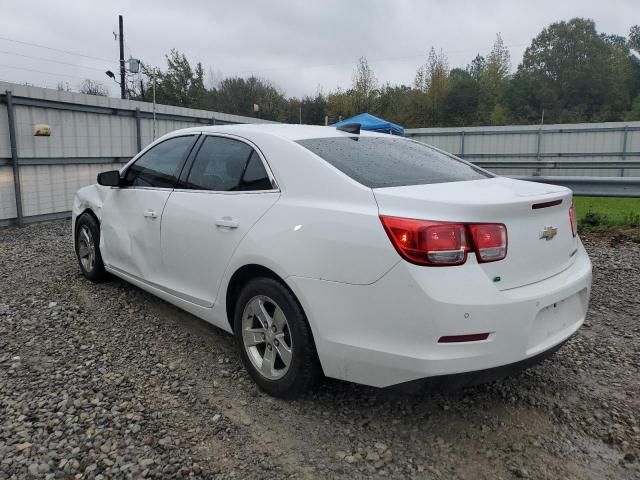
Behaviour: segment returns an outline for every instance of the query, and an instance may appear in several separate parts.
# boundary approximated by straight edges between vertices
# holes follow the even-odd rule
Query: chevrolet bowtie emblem
[[[551,226],[547,226],[540,234],[540,239],[544,239],[548,241],[552,239],[556,236],[557,232],[557,228]]]

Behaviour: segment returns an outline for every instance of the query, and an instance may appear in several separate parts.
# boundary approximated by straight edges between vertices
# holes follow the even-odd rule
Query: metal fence
[[[576,194],[610,196],[640,196],[640,122],[613,122],[609,123],[531,126],[474,127],[464,128],[423,128],[406,130],[406,136],[442,149],[498,174],[569,186]]]
[[[0,82],[0,225],[36,221],[69,215],[74,194],[81,187],[95,182],[97,172],[118,168],[155,139],[169,131],[192,126],[238,123],[267,123],[262,119],[157,104],[154,114],[152,105],[148,103],[94,96]],[[38,123],[51,126],[51,136],[34,136],[34,128]]]
[[[419,141],[431,144],[499,174],[520,175],[630,176],[640,176],[640,122],[612,122],[606,123],[533,126],[512,126],[456,128],[423,128],[406,130],[406,135]]]
[[[118,168],[154,139],[170,131],[191,126],[237,123],[266,123],[259,119],[215,112],[160,105],[156,106],[155,119],[152,105],[148,103],[79,94],[15,84],[0,82],[0,226],[68,216],[76,189],[95,182],[96,174],[102,171]],[[405,135],[455,154],[496,173],[569,186],[578,194],[640,196],[640,122],[615,123],[532,126],[408,129]],[[51,137],[34,136],[35,124],[48,124],[52,130]]]

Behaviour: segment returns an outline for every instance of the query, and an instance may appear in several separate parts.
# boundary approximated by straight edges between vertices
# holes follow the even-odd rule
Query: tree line
[[[206,85],[204,69],[201,61],[192,66],[184,54],[173,49],[166,57],[168,66],[162,71],[143,69],[143,80],[132,98],[151,102],[152,77],[156,82],[156,102],[165,104],[218,111],[291,123],[324,124],[326,116],[329,123],[363,112],[368,112],[408,127],[496,125],[541,123],[562,123],[640,120],[640,26],[633,26],[626,37],[597,32],[595,22],[581,17],[554,23],[543,29],[526,49],[520,64],[512,71],[510,53],[499,33],[488,56],[476,55],[466,66],[451,68],[445,52],[432,47],[426,56],[426,62],[418,67],[412,85],[395,85],[379,82],[366,58],[361,57],[354,71],[352,86],[301,98],[287,97],[284,91],[268,80],[256,77],[228,77],[210,86]]]

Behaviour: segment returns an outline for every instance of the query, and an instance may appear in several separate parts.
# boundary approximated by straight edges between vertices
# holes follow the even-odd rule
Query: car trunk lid
[[[495,177],[490,179],[373,189],[380,215],[448,222],[481,223],[502,223],[507,227],[508,247],[506,258],[499,261],[479,264],[485,273],[503,290],[533,283],[554,275],[569,267],[574,260],[578,242],[572,233],[569,212],[572,200],[571,191],[564,187],[539,183],[527,182],[501,177]],[[468,262],[477,260],[471,256]]]

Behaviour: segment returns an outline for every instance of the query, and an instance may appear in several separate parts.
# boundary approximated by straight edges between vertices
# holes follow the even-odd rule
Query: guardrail
[[[605,123],[563,125],[539,125],[471,127],[423,128],[406,130],[406,136],[442,149],[501,175],[526,175],[540,177],[563,176],[640,177],[640,122],[609,122]]]
[[[564,186],[570,188],[577,196],[625,197],[640,197],[640,177],[589,177],[567,176],[511,176],[514,178],[524,180]]]

